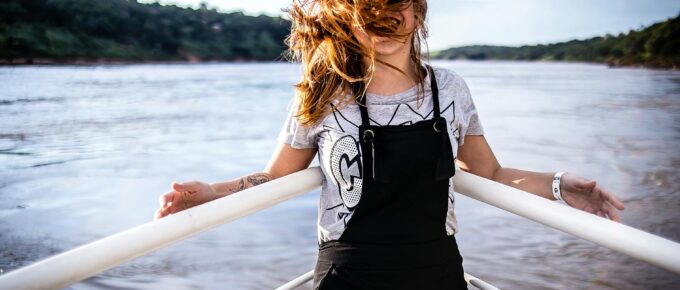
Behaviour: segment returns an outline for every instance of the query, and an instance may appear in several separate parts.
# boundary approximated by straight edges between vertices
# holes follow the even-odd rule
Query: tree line
[[[0,60],[11,62],[18,60],[29,63],[42,59],[52,62],[70,62],[76,59],[85,61],[108,60],[142,61],[151,60],[163,61],[190,60],[204,61],[211,60],[233,61],[238,60],[276,60],[286,48],[283,40],[290,31],[290,22],[279,17],[245,15],[241,12],[223,13],[210,9],[203,3],[199,9],[195,9],[161,5],[157,3],[142,4],[134,0],[10,0],[0,2]]]
[[[481,45],[452,48],[432,53],[432,57],[438,59],[500,60],[520,60],[577,61],[606,63],[613,66],[638,66],[680,69],[680,14],[674,18],[654,24],[639,30],[631,30],[627,33],[621,33],[615,36],[609,35],[582,40],[575,40],[552,44],[515,47],[499,46],[485,46]]]
[[[158,3],[142,4],[134,0],[5,0],[0,3],[0,63],[60,63],[110,61],[138,62],[143,61],[198,61],[281,60],[286,50],[284,40],[290,31],[290,22],[280,17],[260,16],[248,16],[240,12],[222,13],[214,9],[209,9],[204,2],[199,9],[162,5]],[[614,35],[551,44],[515,47],[481,45],[460,47],[433,52],[432,57],[436,59],[508,60],[538,60],[602,62],[617,66],[635,65],[665,68],[680,68],[680,15],[674,18],[640,29]]]

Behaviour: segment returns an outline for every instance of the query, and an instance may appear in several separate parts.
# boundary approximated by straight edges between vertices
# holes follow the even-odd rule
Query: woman
[[[156,219],[306,168],[317,154],[324,174],[318,224],[319,252],[314,281],[314,289],[467,289],[463,276],[462,260],[455,239],[457,228],[454,211],[453,177],[456,163],[463,170],[550,199],[562,199],[570,206],[619,221],[617,210],[623,210],[623,204],[612,194],[590,181],[572,174],[533,172],[501,167],[485,139],[478,115],[464,80],[454,72],[426,65],[421,61],[420,46],[428,34],[424,22],[427,9],[426,0],[398,1],[309,0],[296,2],[287,10],[293,25],[287,41],[293,58],[302,63],[303,77],[296,87],[296,101],[279,137],[280,143],[264,171],[226,182],[212,184],[196,181],[172,184],[172,190],[161,197]]]

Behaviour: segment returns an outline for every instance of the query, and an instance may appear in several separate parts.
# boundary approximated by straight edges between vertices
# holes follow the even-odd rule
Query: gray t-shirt
[[[358,167],[361,156],[361,151],[358,141],[358,128],[361,123],[360,111],[357,105],[353,103],[341,108],[333,107],[330,113],[313,126],[302,126],[294,117],[297,105],[293,104],[278,139],[294,148],[317,148],[319,163],[324,175],[321,192],[317,226],[319,243],[336,240],[340,237],[352,216],[353,210],[360,199],[362,187],[362,176]],[[433,67],[438,85],[441,114],[448,122],[448,132],[456,158],[458,145],[463,145],[465,135],[483,135],[483,129],[468,88],[462,77],[448,69]],[[406,91],[389,96],[385,96],[368,93],[366,97],[369,116],[372,125],[408,125],[430,118],[434,115],[429,75],[425,80],[425,95],[418,107],[417,86]],[[457,234],[457,223],[454,211],[454,184],[450,181],[449,204],[446,222],[444,226],[448,235]]]

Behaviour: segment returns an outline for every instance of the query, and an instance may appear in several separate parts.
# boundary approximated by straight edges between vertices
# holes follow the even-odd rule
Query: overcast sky
[[[577,39],[582,39],[608,33],[615,34],[644,26],[676,16],[680,13],[680,0],[429,0],[428,24],[430,29],[430,37],[428,41],[431,51],[456,46],[479,44],[508,45],[515,46],[529,44],[549,43]],[[205,0],[210,8],[215,8],[221,11],[228,12],[239,10],[252,15],[262,14],[281,15],[280,9],[290,4],[292,0]],[[174,4],[185,7],[198,7],[201,0],[162,0],[158,1],[140,0],[139,2],[159,2],[163,4]]]

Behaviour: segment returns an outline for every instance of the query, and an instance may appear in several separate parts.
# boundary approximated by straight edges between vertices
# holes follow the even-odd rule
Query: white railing
[[[312,270],[308,272],[275,289],[276,290],[291,290],[296,288],[312,280],[313,279],[314,271]]]
[[[551,202],[541,197],[468,173],[457,170],[454,180],[455,190],[472,198],[570,234],[668,270],[680,275],[680,255],[671,253],[680,253],[680,245],[676,242],[583,211],[572,208],[564,204],[556,202]]]
[[[305,283],[310,282],[313,278],[314,271],[312,270],[277,288],[274,290],[291,290],[295,289],[300,286],[304,285]],[[470,285],[472,285],[481,290],[499,290],[498,288],[482,280],[467,273],[464,273],[464,278],[466,282]]]
[[[133,228],[43,260],[0,276],[0,289],[14,290],[19,289],[55,289],[62,288],[120,264],[198,233],[269,207],[312,190],[321,184],[322,174],[319,168],[311,168],[242,191],[183,211]]]
[[[115,266],[203,231],[264,209],[312,190],[321,184],[322,174],[319,167],[307,169],[155,221],[150,222],[54,256],[0,276],[0,289],[45,289],[62,288]],[[680,244],[555,202],[458,170],[454,178],[456,191],[473,198],[528,218],[565,232],[599,244],[603,246],[680,274],[680,256],[668,253],[680,253]],[[496,288],[472,276],[466,274],[466,280],[480,289],[494,289]],[[311,275],[309,272],[286,285],[309,281]]]
[[[501,290],[494,286],[478,278],[467,273],[464,273],[464,278],[466,282],[470,285],[472,285],[481,290]]]

